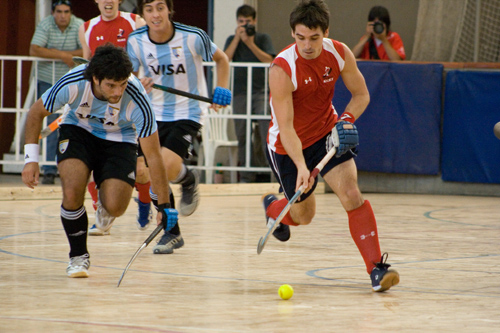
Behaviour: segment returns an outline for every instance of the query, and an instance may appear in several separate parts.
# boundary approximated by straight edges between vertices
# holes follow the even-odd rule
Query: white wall
[[[228,36],[233,35],[236,28],[236,12],[237,8],[246,2],[242,0],[214,0],[214,33],[213,40],[217,46],[221,49],[223,49],[226,40]]]

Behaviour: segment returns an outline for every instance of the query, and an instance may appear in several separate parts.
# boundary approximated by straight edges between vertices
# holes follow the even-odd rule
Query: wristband
[[[339,120],[342,120],[347,121],[351,123],[354,123],[355,121],[355,117],[349,112],[344,112],[341,116]]]
[[[24,153],[25,164],[29,163],[34,162],[38,163],[39,159],[39,145],[37,144],[26,144],[24,145],[24,149],[25,155]]]

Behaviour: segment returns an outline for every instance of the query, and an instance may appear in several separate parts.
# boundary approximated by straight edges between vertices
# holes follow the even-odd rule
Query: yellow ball
[[[278,290],[279,295],[283,300],[287,300],[291,298],[292,297],[294,292],[292,286],[288,285],[289,284],[285,284],[281,286],[280,285],[279,292]]]

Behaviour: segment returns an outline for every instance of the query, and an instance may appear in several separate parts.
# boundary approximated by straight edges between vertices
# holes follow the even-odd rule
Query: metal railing
[[[24,126],[26,115],[32,104],[36,101],[37,91],[37,66],[40,61],[51,61],[54,65],[58,60],[53,60],[42,58],[26,56],[10,56],[0,55],[0,113],[15,113],[15,134],[11,146],[10,152],[4,156],[0,156],[0,164],[15,166],[15,168],[21,170],[24,163],[23,149],[24,143]],[[271,120],[267,93],[265,97],[265,109],[263,115],[252,115],[252,68],[266,68],[265,83],[266,91],[268,91],[268,70],[269,64],[265,63],[247,63],[239,62],[237,63],[230,63],[231,69],[231,91],[234,85],[233,79],[234,67],[247,67],[247,101],[246,114],[215,115],[210,117],[218,117],[247,120],[246,125],[246,163],[242,166],[211,166],[206,164],[199,166],[194,164],[192,168],[204,170],[238,171],[271,172],[270,167],[261,167],[251,166],[252,121],[264,119]],[[6,76],[6,69],[12,70],[15,65],[16,70],[15,89],[15,105],[6,107],[5,98]],[[41,141],[42,146],[40,160],[40,165],[56,165],[55,161],[46,161],[46,138]],[[213,68],[216,64],[213,62],[208,62],[203,64],[208,68],[208,76],[213,90],[216,80]],[[23,72],[26,77],[26,71],[30,71],[28,83],[23,81]],[[29,84],[28,92],[23,95],[23,88]],[[44,121],[43,128],[47,127],[46,118]],[[53,77],[55,77],[55,70],[53,70]],[[8,84],[14,84],[9,81]]]

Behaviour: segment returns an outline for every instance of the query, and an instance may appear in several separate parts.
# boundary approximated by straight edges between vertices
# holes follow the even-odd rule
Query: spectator
[[[257,22],[255,9],[248,5],[242,5],[237,9],[236,16],[237,27],[234,35],[229,36],[226,41],[224,49],[230,61],[237,62],[257,62],[270,63],[276,54],[269,35],[255,31],[255,27]],[[247,67],[235,67],[233,79],[234,84],[233,89],[234,98],[233,109],[233,114],[247,114]],[[265,88],[265,68],[254,68],[252,72],[252,84],[251,113],[257,115],[263,115],[265,110],[265,104],[267,92]],[[258,125],[258,130],[257,135],[262,147],[254,147],[253,142],[251,145],[251,152],[250,156],[254,158],[251,165],[255,165],[259,161],[266,161],[264,153],[266,144],[267,130],[269,126],[269,121],[263,119],[257,121]],[[234,120],[235,130],[238,141],[238,163],[243,166],[246,165],[246,120]],[[256,174],[252,172],[240,172],[240,182],[248,183],[256,181]]]
[[[359,43],[351,50],[356,58],[362,59],[399,60],[405,60],[406,58],[403,42],[398,33],[390,30],[391,21],[388,10],[382,6],[375,6],[369,12],[365,35],[361,37]]]
[[[83,24],[83,20],[77,17],[72,14],[72,6],[70,0],[54,0],[52,3],[52,15],[45,18],[37,25],[36,29],[31,41],[29,55],[33,56],[52,59],[59,59],[63,62],[56,62],[54,66],[52,62],[39,62],[38,66],[37,81],[37,99],[60,78],[74,65],[72,58],[74,56],[82,56],[82,47],[78,38],[78,28]],[[55,132],[47,137],[46,141],[47,161],[54,161],[57,147],[57,133]],[[57,171],[57,166],[42,165],[41,169],[44,176],[41,184],[54,184]],[[58,118],[59,114],[52,114],[47,119],[48,124]]]

